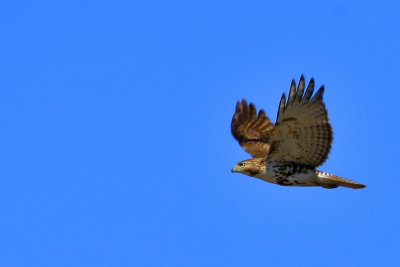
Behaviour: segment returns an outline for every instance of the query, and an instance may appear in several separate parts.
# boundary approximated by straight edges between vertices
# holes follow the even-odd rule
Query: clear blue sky
[[[399,163],[398,125],[400,21],[400,5],[398,1],[66,1],[20,1],[2,0],[0,4],[0,133],[1,139],[0,234],[0,266],[57,266],[304,266],[400,266]],[[368,188],[364,190],[281,187],[230,172],[233,165],[249,157],[231,137],[230,124],[236,101],[243,98],[257,103],[274,121],[281,93],[287,92],[292,78],[298,77],[315,78],[317,86],[325,85],[325,99],[334,131],[334,144],[329,159],[320,169],[367,184]]]

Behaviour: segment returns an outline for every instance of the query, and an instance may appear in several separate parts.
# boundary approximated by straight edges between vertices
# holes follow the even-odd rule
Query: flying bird
[[[330,189],[340,186],[356,189],[366,188],[366,185],[315,169],[325,162],[330,151],[333,138],[332,128],[329,121],[327,111],[323,99],[324,88],[323,86],[313,95],[315,83],[313,78],[309,81],[306,91],[304,77],[302,75],[297,88],[295,80],[292,80],[288,100],[284,93],[280,101],[275,126],[263,110],[257,111],[253,103],[248,104],[246,100],[238,101],[231,125],[231,132],[242,148],[252,155],[252,159],[242,161],[233,167],[232,172],[237,172],[272,183],[284,186],[318,186]]]

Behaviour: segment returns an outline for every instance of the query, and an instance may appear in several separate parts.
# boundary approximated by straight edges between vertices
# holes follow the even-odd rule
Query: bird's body
[[[305,85],[303,75],[296,91],[296,84],[293,80],[287,103],[285,95],[282,96],[278,113],[277,121],[274,126],[262,110],[258,114],[253,104],[248,105],[246,101],[238,102],[231,126],[233,136],[237,139],[242,147],[248,152],[253,155],[252,159],[241,161],[231,171],[242,173],[272,183],[284,186],[320,186],[326,188],[334,188],[341,186],[357,189],[366,187],[365,185],[325,172],[318,171],[316,167],[322,164],[328,156],[333,138],[332,129],[327,116],[327,112],[322,99],[324,88],[320,88],[312,99],[314,82],[312,78],[304,94]]]
[[[255,177],[274,184],[289,186],[289,185],[306,186],[313,186],[317,185],[315,182],[317,175],[315,171],[305,166],[297,164],[290,164],[286,162],[267,161],[264,168],[254,176]]]
[[[363,188],[364,186],[360,184],[344,178],[331,174],[317,170],[308,166],[289,162],[266,161],[261,158],[254,158],[256,159],[251,159],[240,162],[239,164],[245,164],[247,167],[242,173],[268,182],[284,186],[319,186],[327,188],[335,188],[340,185],[352,188]]]

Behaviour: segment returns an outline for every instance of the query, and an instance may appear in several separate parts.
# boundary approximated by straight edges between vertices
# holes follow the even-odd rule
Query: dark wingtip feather
[[[288,100],[288,105],[292,103],[294,101],[296,94],[296,82],[293,78],[292,80],[289,93]]]
[[[297,91],[296,95],[296,99],[297,101],[301,101],[301,100],[303,96],[305,85],[304,75],[301,75]]]
[[[323,85],[322,85],[319,90],[321,93],[322,96],[324,92],[324,90],[325,90]]]
[[[286,97],[285,93],[283,93],[281,98],[278,110],[278,112],[276,121],[278,121],[278,119],[281,113],[282,114],[284,112],[286,105]]]
[[[246,116],[247,101],[245,99],[241,99],[243,100],[237,102],[236,107],[236,109],[234,115],[232,119],[232,126],[239,121],[245,118]]]
[[[236,108],[236,113],[241,107],[242,102],[241,101],[237,101]]]
[[[244,108],[242,107],[247,105],[247,101],[244,99],[237,101],[236,107],[236,111],[237,110],[243,109]]]
[[[255,117],[253,118],[257,117],[257,112],[254,104],[252,103],[249,104],[249,110],[250,116],[251,118]]]
[[[312,77],[307,87],[307,89],[304,95],[303,99],[307,101],[310,100],[311,97],[313,93],[315,85],[314,79]]]
[[[318,99],[322,99],[323,97],[324,90],[324,86],[321,86],[320,88],[314,96],[311,101],[318,100]]]

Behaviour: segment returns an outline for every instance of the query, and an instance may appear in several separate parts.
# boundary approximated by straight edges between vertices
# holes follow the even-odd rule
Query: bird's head
[[[241,173],[246,175],[255,177],[259,174],[265,171],[266,165],[265,167],[265,162],[263,158],[252,158],[254,159],[245,160],[238,163],[231,169],[232,173],[235,172]]]

